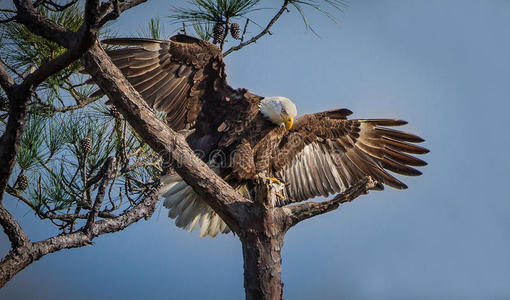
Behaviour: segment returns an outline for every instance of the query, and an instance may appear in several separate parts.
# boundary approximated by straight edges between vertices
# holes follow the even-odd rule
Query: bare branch
[[[71,233],[59,235],[45,240],[33,243],[27,242],[24,246],[13,249],[9,253],[0,263],[0,288],[14,276],[34,261],[39,259],[43,256],[63,249],[76,248],[91,245],[94,238],[100,235],[120,231],[143,218],[148,219],[153,213],[159,199],[157,189],[153,189],[146,198],[132,209],[114,218],[96,221],[88,234],[83,230],[78,231]],[[1,205],[0,207],[0,216],[4,215],[3,209],[8,213]]]
[[[237,51],[250,44],[254,43],[259,39],[265,35],[270,33],[270,28],[274,25],[284,12],[288,10],[288,8],[287,7],[290,1],[288,0],[284,0],[284,2],[281,8],[269,22],[263,30],[258,34],[245,42],[241,42],[239,45],[235,46],[232,47],[223,53],[224,57],[228,55],[233,51]],[[243,35],[244,37],[244,33],[243,31]]]
[[[89,217],[88,213],[84,214],[60,213],[56,213],[49,211],[42,211],[40,207],[37,206],[29,200],[21,195],[18,191],[8,186],[6,190],[10,195],[18,199],[24,203],[29,207],[34,210],[37,216],[42,219],[58,220],[65,221],[70,221],[78,219],[88,219]],[[104,211],[99,211],[97,216],[103,218],[114,218],[117,216],[110,211],[112,210],[102,210]]]
[[[248,18],[247,17],[243,30],[242,35],[240,39],[241,43],[242,41],[243,43],[244,39],[247,29],[250,19]]]
[[[94,222],[98,215],[106,192],[106,189],[111,178],[112,178],[115,167],[115,157],[109,157],[101,171],[103,173],[102,178],[96,197],[96,199],[89,214],[89,217],[86,224],[84,228],[85,233],[90,234],[92,229],[95,224]]]
[[[122,1],[116,0],[112,0],[102,4],[100,10],[101,16],[98,25],[101,26],[109,21],[114,20],[119,17],[122,12],[131,8],[147,1],[148,0],[136,0]]]
[[[77,37],[76,33],[68,31],[62,26],[48,19],[36,11],[31,0],[13,0],[18,12],[16,19],[23,24],[33,33],[39,35],[57,43],[67,48],[72,48],[77,41]]]
[[[29,244],[29,240],[25,233],[17,222],[14,218],[0,202],[0,224],[3,228],[11,243],[13,250],[18,248]]]
[[[344,192],[327,201],[319,202],[308,202],[296,205],[289,206],[281,208],[286,214],[287,222],[287,230],[300,222],[309,218],[329,212],[338,208],[341,204],[352,201],[361,195],[366,194],[371,190],[380,190],[384,188],[379,182],[375,181],[369,176],[366,176]]]

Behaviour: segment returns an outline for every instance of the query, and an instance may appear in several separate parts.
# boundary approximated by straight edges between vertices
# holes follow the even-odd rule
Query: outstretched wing
[[[400,189],[406,189],[406,185],[388,173],[387,170],[400,174],[412,176],[421,175],[421,172],[410,166],[425,166],[426,162],[408,154],[426,154],[428,150],[412,143],[419,143],[425,141],[417,136],[385,127],[404,125],[408,123],[401,120],[375,119],[367,120],[346,120],[351,111],[344,109],[303,116],[297,120],[292,130],[287,133],[273,155],[273,168],[277,171],[276,175],[288,184],[286,188],[286,195],[290,202],[301,201],[318,196],[326,196],[343,191],[367,175],[384,184]]]
[[[124,48],[107,51],[112,60],[123,73],[128,80],[150,106],[159,111],[165,112],[168,125],[177,130],[192,127],[198,117],[203,105],[207,101],[216,101],[219,92],[231,88],[227,85],[221,51],[216,46],[206,41],[183,35],[177,35],[170,38],[170,41],[138,38],[117,38],[104,40],[103,43],[120,46],[128,46]]]

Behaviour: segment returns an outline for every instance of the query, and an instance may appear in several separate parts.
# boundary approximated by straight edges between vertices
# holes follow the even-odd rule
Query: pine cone
[[[29,183],[28,178],[25,174],[21,173],[18,177],[16,181],[17,183],[17,189],[20,190],[25,190],[28,186]]]
[[[115,106],[112,106],[110,109],[110,114],[115,118],[121,118],[122,116],[118,110],[117,110]]]
[[[90,152],[92,148],[92,142],[90,138],[88,137],[86,137],[82,139],[80,143],[81,143],[82,150],[86,153]]]
[[[234,39],[239,40],[241,37],[241,32],[240,25],[237,23],[231,23],[230,27],[230,31],[231,35]]]
[[[225,36],[225,29],[224,27],[220,22],[216,23],[213,29],[213,43],[216,44],[220,43],[224,38]]]

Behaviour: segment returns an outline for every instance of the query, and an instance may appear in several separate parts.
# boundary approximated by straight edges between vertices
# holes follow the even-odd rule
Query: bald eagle
[[[415,176],[422,173],[411,166],[426,166],[425,162],[409,154],[426,154],[428,150],[414,144],[425,141],[418,136],[389,128],[404,125],[406,121],[389,119],[347,119],[352,112],[345,108],[305,115],[296,119],[297,111],[295,104],[286,97],[262,97],[251,93],[246,89],[234,89],[227,84],[224,64],[220,49],[209,42],[184,35],[174,35],[169,41],[137,38],[118,38],[105,40],[104,43],[123,47],[107,52],[112,60],[148,104],[156,110],[166,113],[166,123],[174,130],[189,130],[187,141],[192,149],[220,176],[240,192],[249,197],[250,186],[260,177],[271,178],[281,189],[280,202],[274,205],[284,205],[317,197],[340,193],[364,177],[370,176],[381,183],[399,189],[408,187],[386,171]],[[199,225],[201,236],[215,237],[219,232],[226,233],[230,230],[221,219],[176,173],[162,176],[161,196],[165,199],[163,205],[169,209],[169,217],[175,219],[178,227],[192,231]]]

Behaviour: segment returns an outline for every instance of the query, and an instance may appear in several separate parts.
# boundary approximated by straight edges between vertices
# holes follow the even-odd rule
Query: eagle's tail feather
[[[161,177],[161,188],[160,193],[165,199],[163,205],[169,209],[169,218],[176,219],[175,223],[178,227],[192,231],[200,224],[200,236],[204,237],[208,235],[214,237],[219,233],[228,233],[230,230],[227,225],[194,191],[178,174],[172,174]]]

